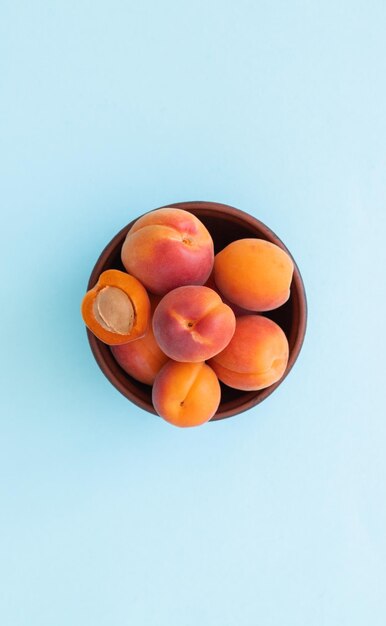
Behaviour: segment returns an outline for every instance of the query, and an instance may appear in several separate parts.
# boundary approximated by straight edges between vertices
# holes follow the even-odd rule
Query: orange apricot
[[[227,246],[216,255],[214,263],[214,280],[220,292],[230,301],[247,310],[261,312],[274,309],[285,303],[290,295],[290,288],[293,272],[293,262],[289,255],[280,247],[270,242],[255,238],[247,238],[234,241]]]
[[[104,271],[100,276],[95,286],[87,292],[82,301],[81,310],[85,324],[97,338],[109,345],[123,344],[134,340],[144,335],[149,322],[150,312],[150,303],[148,295],[142,284],[134,277],[124,272],[112,269]]]
[[[287,338],[282,329],[273,321],[261,315],[244,315],[236,319],[236,330],[228,346],[221,352],[212,358],[209,363],[221,381],[230,387],[242,390],[258,390],[269,386],[276,382],[283,376],[288,362],[289,350]]]
[[[198,426],[210,420],[216,412],[220,402],[221,394],[220,385],[217,377],[213,370],[205,363],[182,363],[170,360],[159,372],[153,385],[152,396],[154,408],[159,415],[171,424],[181,427]]]

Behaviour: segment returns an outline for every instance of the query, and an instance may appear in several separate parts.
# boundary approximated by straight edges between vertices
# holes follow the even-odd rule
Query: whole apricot
[[[199,363],[182,363],[168,360],[156,377],[152,392],[152,399],[155,410],[164,419],[174,425],[181,427],[197,426],[210,420],[216,412],[220,402],[221,394],[220,385],[216,375],[209,365],[203,362]]]
[[[242,390],[258,390],[269,386],[276,382],[283,376],[288,362],[289,350],[287,338],[280,326],[271,320],[261,315],[252,314],[236,318],[236,330],[228,346],[221,352],[212,358],[209,363],[221,381],[230,387]]]
[[[227,246],[216,255],[214,263],[214,280],[221,294],[235,304],[250,311],[262,312],[274,309],[285,303],[290,295],[290,287],[294,268],[292,259],[284,250],[275,244],[258,238],[247,238],[234,241]]]
[[[156,210],[148,213],[139,218],[129,231],[123,244],[121,254],[122,262],[127,272],[137,277],[146,288],[153,293],[162,295],[175,288],[184,285],[201,285],[205,283],[213,267],[214,254],[213,241],[209,232],[201,221],[193,214],[184,210],[170,207]]]
[[[190,285],[177,288],[171,291],[163,297],[155,310],[153,318],[153,328],[155,337],[160,347],[165,354],[176,361],[187,362],[198,362],[206,360],[223,350],[232,338],[235,328],[235,315],[229,306],[223,303],[219,295],[213,290],[207,287]]]

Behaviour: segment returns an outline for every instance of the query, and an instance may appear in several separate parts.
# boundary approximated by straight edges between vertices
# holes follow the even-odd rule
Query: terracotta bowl
[[[234,416],[257,405],[274,392],[291,370],[301,350],[306,328],[307,308],[304,286],[298,267],[294,261],[294,271],[290,299],[279,308],[265,314],[280,325],[289,340],[289,359],[286,371],[280,381],[263,390],[246,392],[233,389],[221,384],[222,390],[222,401],[212,421]],[[196,201],[198,202],[184,202],[166,205],[187,210],[197,216],[209,230],[213,239],[216,253],[232,241],[240,238],[255,237],[267,240],[276,244],[290,254],[288,250],[278,237],[264,224],[250,215],[230,206],[212,202]],[[100,341],[87,329],[88,339],[94,356],[100,368],[112,384],[129,400],[146,411],[155,414],[151,399],[151,387],[137,381],[124,372],[114,359],[109,347]],[[122,229],[107,245],[98,259],[89,279],[87,290],[93,288],[101,273],[105,270],[113,268],[123,270],[120,256],[121,248],[127,233],[135,220]]]

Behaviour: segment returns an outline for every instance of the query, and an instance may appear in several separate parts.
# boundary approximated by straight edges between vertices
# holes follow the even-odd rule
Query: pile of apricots
[[[190,212],[175,208],[163,208],[148,213],[139,218],[128,232],[121,250],[121,260],[126,271],[108,270],[101,274],[97,283],[83,298],[82,313],[85,324],[102,341],[109,345],[118,364],[133,378],[152,387],[152,402],[157,413],[168,422],[180,427],[195,426],[205,423],[215,415],[221,399],[220,382],[238,390],[260,390],[280,380],[286,369],[289,353],[288,342],[282,328],[262,314],[283,305],[289,298],[294,264],[286,252],[274,244],[258,238],[247,238],[234,241],[215,255],[211,235],[202,222]]]

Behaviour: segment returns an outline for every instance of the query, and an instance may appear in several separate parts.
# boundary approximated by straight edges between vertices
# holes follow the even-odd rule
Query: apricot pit
[[[133,304],[127,294],[119,288],[110,286],[106,286],[98,292],[95,298],[93,306],[93,311],[96,319],[102,327],[109,331],[124,335],[130,333],[133,325],[135,316]]]

